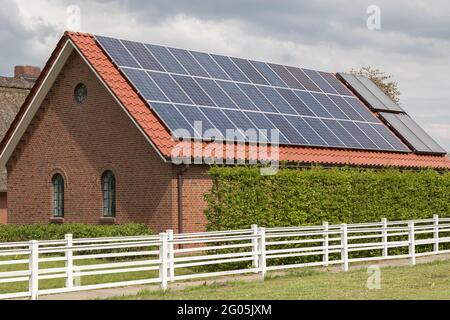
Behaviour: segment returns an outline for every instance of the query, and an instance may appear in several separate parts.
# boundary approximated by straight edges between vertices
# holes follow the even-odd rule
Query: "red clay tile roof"
[[[64,37],[71,39],[75,45],[113,93],[126,109],[164,157],[170,158],[172,150],[178,142],[173,141],[170,133],[156,115],[149,108],[146,102],[136,91],[97,43],[93,35],[82,33],[67,32]],[[380,167],[427,168],[450,169],[450,160],[444,156],[423,155],[388,152],[345,150],[310,147],[280,146],[279,151],[279,161],[302,163],[315,163],[329,165],[354,165]],[[193,146],[190,153],[194,154],[195,150],[202,151],[208,147],[209,143],[201,142]],[[247,145],[245,149],[245,159],[254,159],[255,151]],[[237,157],[235,149],[231,154],[233,158]],[[221,145],[222,151],[231,146]],[[1,142],[0,148],[4,147],[5,141]],[[47,65],[40,77],[46,72]]]

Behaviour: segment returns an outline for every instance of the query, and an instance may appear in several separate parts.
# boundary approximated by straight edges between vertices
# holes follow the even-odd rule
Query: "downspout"
[[[177,177],[177,181],[178,197],[177,201],[178,205],[178,233],[184,233],[184,226],[183,221],[184,217],[183,210],[183,189],[184,179],[183,174],[188,170],[189,166],[187,165],[183,165],[179,167],[178,166]]]

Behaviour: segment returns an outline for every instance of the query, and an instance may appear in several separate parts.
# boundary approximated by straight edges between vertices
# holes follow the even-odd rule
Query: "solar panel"
[[[190,99],[169,74],[164,73],[152,72],[147,72],[147,73],[170,100],[170,101],[174,103],[187,104],[194,104]],[[164,101],[163,99],[158,101]],[[148,99],[151,100],[153,99]]]
[[[165,71],[161,64],[160,64],[146,48],[143,44],[135,42],[125,40],[121,42],[136,59],[138,63],[142,66],[143,69],[158,71]]]
[[[196,105],[207,106],[215,106],[214,102],[207,95],[195,81],[192,77],[187,76],[173,75],[173,78],[188,95]]]
[[[233,62],[229,57],[218,55],[211,55],[213,58],[222,68],[230,77],[231,79],[235,81],[246,82],[250,82],[248,79]]]
[[[342,73],[338,73],[337,76],[351,88],[355,93],[359,97],[369,105],[373,110],[380,111],[405,112],[401,107],[400,107],[391,99],[374,83],[369,79],[365,77],[351,74]]]
[[[186,50],[173,48],[169,48],[169,50],[172,54],[188,72],[190,75],[204,77],[209,77],[208,73],[204,70],[204,69],[190,53]]]
[[[269,131],[265,133],[270,140],[272,129],[278,130],[279,142],[284,145],[307,146],[410,152],[407,146],[401,141],[331,73],[322,72],[294,67],[167,47],[102,37],[96,37],[98,42],[171,132],[182,136],[191,135],[195,139],[199,139],[206,130],[212,129],[216,130],[216,135],[226,138],[227,130],[234,130],[235,140],[241,142],[253,142],[254,138],[246,136],[245,132],[250,129]],[[176,127],[186,127],[185,131],[178,132]],[[196,127],[196,122],[201,123],[201,128]]]
[[[283,66],[281,65],[269,63],[270,64],[268,64],[277,75],[291,88],[298,89],[305,89],[303,85]]]
[[[278,112],[278,110],[271,104],[269,100],[266,99],[262,93],[258,90],[256,86],[249,84],[243,84],[239,83],[238,85],[240,89],[244,92],[247,97],[252,100],[254,104],[258,107],[259,110],[266,112]]]
[[[176,138],[190,138],[195,136],[195,132],[192,126],[182,115],[174,105],[165,103],[152,103],[152,107],[154,109],[167,125]]]
[[[315,116],[313,112],[302,102],[292,90],[278,88],[277,90],[278,92],[290,105],[299,115],[311,116]]]
[[[306,89],[310,91],[314,91],[321,92],[320,88],[304,73],[304,71],[299,68],[295,67],[286,67],[288,70],[302,85]]]
[[[316,132],[320,132],[321,137],[326,141],[329,146],[339,147],[343,147],[346,145],[324,124],[320,119],[314,118],[305,118],[305,120]]]
[[[221,81],[216,81],[219,85],[229,96],[236,104],[240,109],[245,110],[258,110],[258,109],[255,105],[240,89],[237,85],[236,83]]]
[[[401,136],[406,140],[411,147],[415,150],[420,153],[431,153],[446,154],[446,151],[436,142],[416,123],[406,114],[402,114],[384,113],[379,113],[392,127]]]
[[[269,84],[264,78],[250,63],[250,62],[244,59],[238,58],[231,58],[233,61],[241,70],[247,77],[249,79],[254,83],[258,84],[269,85]]]
[[[253,66],[263,75],[272,86],[284,87],[288,87],[286,85],[277,75],[266,63],[257,61],[250,61]]]
[[[219,107],[224,108],[239,109],[236,105],[222,89],[218,85],[214,80],[210,79],[200,78],[196,78],[195,80],[209,96],[215,103]]]
[[[323,92],[328,93],[337,94],[337,91],[316,71],[313,70],[303,69],[307,76],[319,86]]]
[[[227,75],[222,69],[214,60],[211,56],[205,53],[192,51],[190,52],[197,61],[202,65],[205,70],[209,73],[210,77],[217,79],[230,80],[230,79]]]
[[[157,85],[149,77],[146,72],[142,70],[123,68],[123,71],[127,76],[134,84],[136,88],[142,95],[146,100],[157,101],[168,102],[167,98]]]

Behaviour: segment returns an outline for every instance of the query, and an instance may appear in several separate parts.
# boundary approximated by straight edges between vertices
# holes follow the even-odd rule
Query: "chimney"
[[[31,66],[15,66],[14,71],[14,77],[18,79],[19,78],[23,78],[21,79],[35,81],[39,76],[41,71],[39,67]]]

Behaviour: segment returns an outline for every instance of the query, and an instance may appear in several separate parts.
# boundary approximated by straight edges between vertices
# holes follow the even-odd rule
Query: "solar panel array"
[[[337,75],[339,79],[340,79],[349,85],[357,95],[375,111],[400,112],[404,112],[404,110],[399,106],[390,98],[372,81],[367,77],[350,74],[342,73],[338,73]]]
[[[169,129],[176,138],[204,138],[203,133],[209,129],[215,129],[223,138],[227,139],[227,130],[235,130],[239,133],[232,140],[242,142],[256,142],[245,132],[249,129],[267,131],[266,138],[271,139],[270,130],[279,129],[280,145],[312,146],[409,152],[409,148],[405,145],[346,88],[333,74],[300,68],[154,45],[96,36],[99,43]],[[203,126],[200,130],[195,124],[200,121]]]
[[[431,153],[446,154],[446,151],[423,130],[411,117],[406,114],[398,114],[381,112],[380,114],[398,133],[400,135],[410,144],[413,149],[420,153]]]

